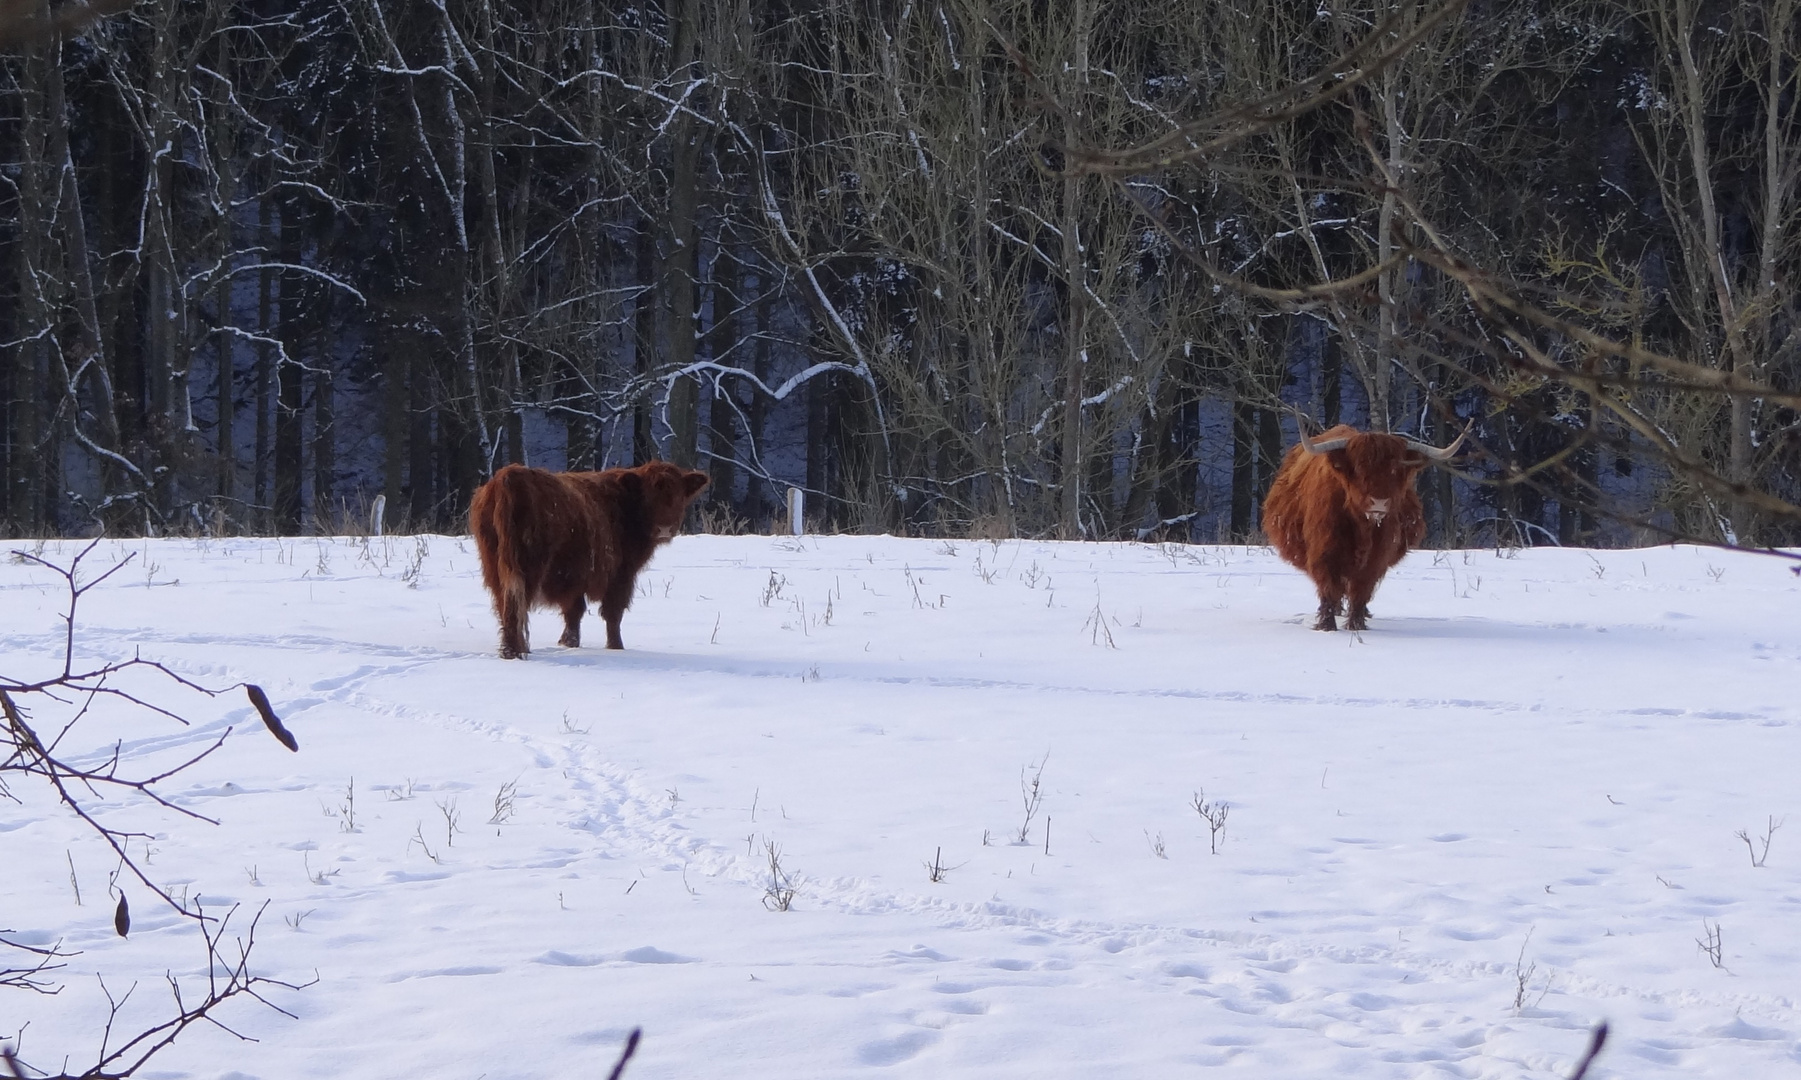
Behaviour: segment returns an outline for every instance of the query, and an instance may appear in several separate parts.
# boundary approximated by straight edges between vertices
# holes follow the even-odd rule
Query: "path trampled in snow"
[[[603,1075],[632,1026],[646,1031],[631,1080],[701,1076],[1162,1077],[1232,1071],[1256,1077],[1555,1077],[1565,1074],[1602,1018],[1615,1033],[1593,1077],[1778,1076],[1801,1070],[1800,582],[1780,560],[1690,548],[1414,553],[1377,592],[1371,632],[1314,634],[1311,586],[1263,548],[686,535],[657,555],[624,622],[625,653],[557,648],[557,615],[535,615],[532,659],[504,663],[470,543],[434,538],[105,542],[91,559],[135,558],[81,605],[77,654],[102,659],[145,655],[207,685],[260,682],[302,745],[291,755],[268,737],[240,695],[204,698],[141,681],[194,726],[106,709],[76,728],[81,748],[153,770],[234,729],[223,749],[163,788],[217,826],[119,801],[106,819],[148,829],[150,872],[213,910],[267,904],[253,956],[259,973],[315,985],[273,998],[296,1019],[241,1002],[226,1017],[255,1044],[192,1030],[151,1069],[162,1077],[563,1077]],[[24,1030],[25,1058],[84,1064],[105,1006],[94,972],[117,990],[137,980],[130,1016],[160,1016],[163,972],[191,973],[202,954],[190,923],[136,895],[131,938],[113,936],[105,848],[33,790],[0,805],[0,927],[78,949],[56,998],[0,995],[0,1039]],[[0,676],[40,676],[60,660],[62,593],[47,570],[0,561]],[[768,911],[770,844],[795,883],[792,911]],[[1193,801],[1230,804],[1217,855]],[[1784,820],[1759,868],[1736,836]],[[1026,823],[1021,780],[1041,775],[1042,804]],[[1723,968],[1696,945],[1717,924]],[[65,562],[79,545],[50,542],[43,557]]]

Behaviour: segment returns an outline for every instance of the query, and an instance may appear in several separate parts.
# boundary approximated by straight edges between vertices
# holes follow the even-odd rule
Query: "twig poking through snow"
[[[1525,961],[1525,956],[1533,930],[1529,929],[1517,958],[1515,971],[1516,993],[1512,1008],[1516,1016],[1522,1011],[1529,981],[1536,970],[1536,961],[1528,965]]]
[[[1223,801],[1209,802],[1204,799],[1204,791],[1196,791],[1191,801],[1191,806],[1207,824],[1210,830],[1210,853],[1218,854],[1218,838],[1225,828],[1231,805]]]
[[[1717,920],[1710,927],[1704,918],[1703,922],[1705,939],[1697,939],[1697,946],[1707,957],[1714,968],[1724,970],[1721,925]]]
[[[1738,830],[1735,835],[1746,844],[1753,868],[1763,868],[1765,864],[1774,832],[1781,828],[1785,821],[1768,815],[1766,833],[1760,838],[1762,846],[1761,853],[1754,845],[1747,829]]]
[[[1048,751],[1035,768],[1029,781],[1026,778],[1026,771],[1033,768],[1029,765],[1022,768],[1020,781],[1024,814],[1023,820],[1017,834],[1016,844],[1024,845],[1029,842],[1029,831],[1032,823],[1041,806],[1043,794],[1041,783],[1043,770],[1048,760]]]
[[[769,880],[762,903],[768,910],[783,912],[790,911],[796,890],[792,874],[784,869],[781,863],[781,849],[774,841],[765,839],[765,848],[768,864]]]
[[[517,781],[501,784],[494,800],[494,811],[487,824],[498,825],[502,824],[513,816]]]
[[[1107,623],[1107,618],[1102,610],[1098,583],[1096,604],[1082,627],[1087,630],[1092,624],[1091,644],[1100,645],[1103,639],[1106,646],[1111,649],[1118,649]]]

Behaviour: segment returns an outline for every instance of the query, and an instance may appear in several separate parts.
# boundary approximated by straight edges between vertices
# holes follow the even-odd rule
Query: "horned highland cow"
[[[536,606],[561,609],[566,625],[558,644],[571,648],[581,645],[580,624],[589,600],[597,602],[607,630],[607,649],[623,649],[619,623],[633,596],[636,577],[659,545],[674,537],[690,502],[709,482],[706,474],[655,461],[634,468],[562,473],[513,465],[505,466],[475,493],[470,508],[470,526],[479,552],[483,578],[500,621],[500,657],[521,658],[530,653],[528,611]]]
[[[1341,424],[1310,440],[1300,424],[1300,442],[1288,451],[1263,504],[1263,529],[1280,556],[1314,580],[1320,601],[1314,630],[1333,631],[1348,599],[1347,629],[1367,630],[1371,595],[1386,573],[1425,536],[1425,523],[1414,480],[1425,466],[1450,460],[1467,435],[1468,428],[1447,448],[1439,449],[1404,436],[1366,432]]]

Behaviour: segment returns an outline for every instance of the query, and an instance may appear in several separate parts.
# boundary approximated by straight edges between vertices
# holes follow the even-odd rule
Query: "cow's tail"
[[[471,507],[471,529],[478,547],[484,583],[492,596],[496,612],[504,625],[515,624],[523,636],[528,625],[526,614],[531,599],[526,570],[531,558],[527,546],[530,541],[531,523],[529,519],[529,474],[523,468],[508,466],[500,470],[478,493]]]

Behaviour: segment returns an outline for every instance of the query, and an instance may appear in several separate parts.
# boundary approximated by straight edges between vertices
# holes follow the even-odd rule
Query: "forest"
[[[146,0],[58,33],[13,33],[0,60],[0,534],[200,535],[462,530],[471,491],[505,462],[584,470],[665,458],[712,475],[692,525],[716,533],[772,528],[791,486],[805,491],[810,529],[922,535],[1256,541],[1261,496],[1299,424],[1392,430],[1443,446],[1469,427],[1460,463],[1421,478],[1433,545],[1631,544],[1680,539],[1758,547],[1801,539],[1801,344],[1797,322],[1799,0],[1327,0],[854,0]],[[55,19],[49,0],[25,0],[27,17]]]

